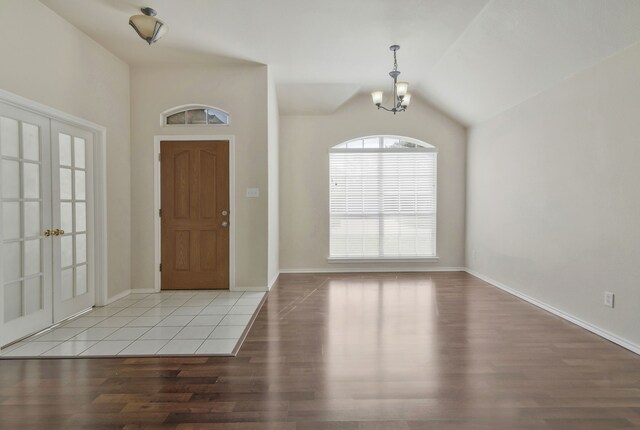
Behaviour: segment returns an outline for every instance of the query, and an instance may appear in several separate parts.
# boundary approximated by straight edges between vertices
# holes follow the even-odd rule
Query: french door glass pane
[[[61,229],[67,232],[71,232],[73,229],[73,207],[71,202],[61,202]]]
[[[42,279],[41,275],[36,277],[27,279],[24,283],[25,314],[28,315],[41,309],[42,309]]]
[[[84,169],[85,167],[85,140],[81,138],[75,137],[74,140],[74,167]]]
[[[86,200],[86,193],[85,172],[80,170],[75,170],[75,200]]]
[[[2,156],[11,157],[19,157],[19,144],[18,121],[10,118],[0,117],[0,151]]]
[[[73,249],[72,236],[70,235],[60,237],[61,249],[61,267],[67,267],[73,265]]]
[[[41,208],[41,202],[23,202],[24,208],[24,219],[25,237],[30,237],[39,236],[41,233],[41,222],[40,218]]]
[[[71,166],[71,158],[72,160],[71,151],[71,138],[68,134],[59,133],[59,152],[60,162],[59,160],[61,166]]]
[[[61,284],[62,300],[66,300],[71,298],[74,296],[73,291],[73,268],[63,269],[61,275]]]
[[[60,171],[60,198],[63,200],[68,200],[72,199],[72,178],[71,169],[61,168]]]
[[[82,232],[86,230],[86,204],[84,203],[76,203],[76,227],[75,231],[78,232]]]
[[[5,199],[15,199],[20,198],[20,167],[18,161],[6,160],[2,160],[2,197]]]
[[[77,266],[76,271],[76,296],[87,293],[87,265],[80,265],[82,266]]]
[[[86,234],[76,234],[76,259],[75,263],[77,264],[86,263]]]
[[[38,199],[40,196],[40,164],[23,163],[23,176],[24,198],[29,199]]]
[[[21,242],[3,243],[4,259],[4,282],[9,282],[17,280],[21,277],[22,264],[21,263]]]
[[[39,130],[38,126],[26,123],[22,123],[23,141],[23,159],[36,161],[40,161],[40,144],[39,146],[40,139],[39,134]]]
[[[16,239],[20,237],[20,202],[4,202],[3,207],[3,236],[5,240],[9,240]]]
[[[39,238],[34,240],[26,240],[24,243],[24,248],[25,252],[24,259],[24,275],[27,276],[36,274],[41,272],[41,242]]]
[[[16,282],[18,283],[5,284],[4,289],[4,321],[6,322],[11,321],[22,316],[22,299],[21,282]]]

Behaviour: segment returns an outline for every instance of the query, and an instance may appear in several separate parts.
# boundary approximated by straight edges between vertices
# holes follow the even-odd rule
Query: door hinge
[[[162,263],[160,263],[159,266],[159,270],[161,273],[162,269]]]
[[[159,217],[162,217],[162,209],[159,209]]]

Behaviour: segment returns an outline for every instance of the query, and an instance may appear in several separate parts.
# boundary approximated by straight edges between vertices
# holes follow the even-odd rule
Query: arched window
[[[229,125],[229,114],[226,112],[214,107],[201,105],[187,105],[173,108],[162,113],[161,118],[163,126],[197,126],[220,125]]]
[[[436,210],[437,152],[435,147],[415,139],[395,136],[369,136],[351,140],[337,145],[330,149],[330,259],[415,259],[436,257]]]

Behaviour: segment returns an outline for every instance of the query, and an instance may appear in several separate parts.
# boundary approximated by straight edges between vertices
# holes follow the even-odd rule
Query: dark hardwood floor
[[[272,429],[375,430],[438,429],[612,429],[640,427],[640,357],[597,336],[515,298],[465,273],[417,274],[282,275],[276,288],[271,292],[236,358],[210,357],[10,360],[0,362],[0,428],[5,429],[222,429],[237,430]]]

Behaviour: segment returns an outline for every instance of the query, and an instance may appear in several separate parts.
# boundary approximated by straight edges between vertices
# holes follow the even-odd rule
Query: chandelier
[[[377,107],[378,109],[382,109],[389,112],[393,112],[394,116],[397,112],[402,112],[406,110],[410,103],[411,97],[411,93],[408,92],[408,82],[398,82],[397,79],[401,72],[397,70],[398,66],[397,63],[396,52],[400,49],[400,45],[393,45],[389,48],[392,52],[393,50],[394,64],[393,70],[389,74],[393,80],[393,100],[394,104],[392,108],[387,108],[382,106],[383,96],[384,95],[383,91],[375,91],[371,93],[373,102]]]

